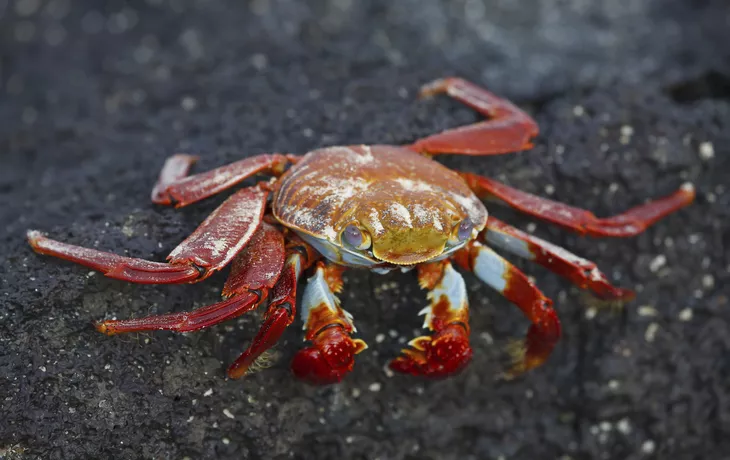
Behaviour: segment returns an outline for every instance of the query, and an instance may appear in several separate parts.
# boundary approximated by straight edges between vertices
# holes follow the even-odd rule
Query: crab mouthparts
[[[447,239],[443,235],[427,232],[415,234],[410,232],[408,233],[399,233],[384,236],[375,241],[372,250],[374,257],[385,262],[402,266],[419,264],[430,260],[442,254],[445,248]]]

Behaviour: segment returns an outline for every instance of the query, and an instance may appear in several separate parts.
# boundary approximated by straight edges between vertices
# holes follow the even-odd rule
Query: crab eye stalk
[[[468,218],[466,218],[462,221],[455,227],[454,232],[451,238],[451,244],[457,244],[462,243],[470,238],[472,234],[474,227],[474,223]]]
[[[354,224],[350,224],[341,232],[341,242],[345,245],[355,249],[362,250],[369,248],[371,244],[371,241],[369,235]]]
[[[471,235],[474,228],[474,224],[468,218],[462,221],[457,230],[457,239],[462,242],[468,239]]]

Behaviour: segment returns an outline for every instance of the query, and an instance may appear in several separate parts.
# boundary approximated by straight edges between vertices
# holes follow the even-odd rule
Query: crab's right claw
[[[342,327],[331,327],[321,332],[313,341],[313,345],[299,351],[294,357],[291,364],[291,368],[295,376],[311,384],[318,385],[326,385],[340,382],[354,367],[354,356],[368,347],[361,339],[352,339]]]
[[[408,343],[412,348],[402,349],[402,355],[393,360],[389,366],[392,370],[417,376],[436,378],[444,378],[458,373],[465,369],[472,357],[473,352],[469,342],[467,330],[461,324],[451,324],[430,336],[421,336]]]

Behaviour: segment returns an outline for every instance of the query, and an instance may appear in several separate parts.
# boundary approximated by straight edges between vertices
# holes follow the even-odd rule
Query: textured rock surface
[[[730,457],[730,392],[728,290],[730,194],[730,11],[724,0],[606,1],[479,2],[386,2],[262,0],[247,2],[164,0],[132,1],[0,0],[0,255],[0,458],[180,458],[697,459]],[[511,383],[496,380],[501,345],[524,332],[527,322],[505,301],[469,276],[476,360],[464,374],[446,381],[427,382],[386,374],[382,368],[421,323],[416,314],[426,300],[412,276],[349,272],[343,301],[372,349],[359,356],[355,372],[340,386],[312,389],[290,378],[286,364],[301,342],[299,327],[292,327],[278,347],[274,367],[241,381],[225,381],[223,371],[257,329],[254,314],[204,332],[182,336],[165,333],[107,338],[93,331],[92,320],[189,309],[218,300],[221,275],[195,286],[136,286],[110,280],[77,266],[32,254],[22,238],[26,228],[38,228],[64,240],[160,260],[214,208],[217,199],[180,211],[154,207],[147,197],[164,158],[177,150],[202,154],[199,170],[265,151],[299,152],[334,143],[404,143],[431,132],[477,119],[471,111],[447,100],[415,101],[417,85],[445,74],[463,75],[521,103],[537,117],[543,131],[534,151],[497,158],[444,158],[449,166],[499,177],[516,186],[608,214],[668,192],[687,179],[698,185],[698,203],[632,240],[586,240],[538,223],[535,232],[596,261],[618,284],[639,289],[638,299],[619,314],[592,311],[582,294],[538,267],[525,267],[558,306],[566,335],[547,366]],[[496,213],[521,225],[531,225],[528,219],[500,209]]]

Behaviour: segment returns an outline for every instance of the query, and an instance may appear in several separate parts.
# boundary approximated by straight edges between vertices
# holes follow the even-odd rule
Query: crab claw
[[[367,348],[366,342],[359,339],[352,339],[342,327],[335,326],[324,329],[313,339],[313,345],[299,351],[295,356],[291,364],[291,368],[295,376],[311,384],[322,385],[338,383],[354,368],[354,356]]]
[[[472,358],[472,350],[469,343],[468,332],[462,324],[450,324],[431,336],[421,336],[408,343],[412,348],[402,350],[403,354],[392,361],[389,366],[392,370],[417,376],[422,376],[434,378],[444,378],[458,373],[466,367]]]

